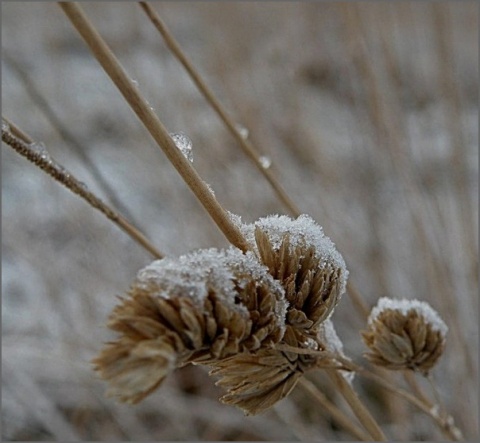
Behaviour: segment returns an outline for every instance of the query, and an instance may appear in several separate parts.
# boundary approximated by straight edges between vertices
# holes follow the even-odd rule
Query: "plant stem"
[[[73,151],[88,168],[93,177],[101,188],[111,203],[123,214],[137,226],[140,226],[134,216],[118,197],[115,191],[106,180],[96,162],[91,159],[83,145],[67,125],[63,124],[62,120],[58,114],[44,97],[42,93],[36,86],[26,69],[23,69],[21,64],[16,61],[8,52],[4,51],[1,55],[7,63],[15,72],[16,77],[22,82],[25,90],[50,123],[58,132],[65,142],[73,147]],[[15,134],[12,127],[12,133]]]
[[[72,173],[68,171],[46,152],[38,152],[30,145],[34,142],[29,136],[16,126],[11,123],[6,119],[2,119],[10,126],[10,131],[2,128],[2,140],[19,154],[26,158],[67,188],[72,192],[78,195],[94,208],[98,210],[115,223],[133,239],[156,258],[160,260],[163,256],[143,234],[122,216],[103,202],[103,201],[90,191],[86,187],[83,183],[74,177]]]
[[[358,419],[360,421],[370,434],[374,441],[386,441],[388,440],[378,424],[359,398],[357,394],[352,387],[337,370],[332,370],[326,369],[326,371],[329,376],[336,384],[345,399]]]
[[[307,392],[318,402],[322,409],[327,411],[335,421],[353,436],[362,441],[370,441],[370,436],[352,422],[352,420],[342,411],[331,402],[328,399],[313,383],[304,377],[298,381],[298,385],[300,386]]]
[[[441,417],[437,410],[437,408],[429,402],[420,399],[403,389],[396,387],[382,377],[372,372],[360,367],[356,367],[355,372],[374,381],[384,388],[397,395],[402,397],[417,407],[428,415],[433,419],[444,434],[454,441],[460,441],[464,440],[463,434],[459,428],[455,426],[454,421],[452,416],[446,413]]]
[[[231,220],[229,216],[213,195],[208,187],[175,144],[168,132],[130,78],[113,53],[86,16],[80,6],[73,2],[59,2],[60,6],[78,32],[85,41],[96,58],[110,78],[117,87],[125,99],[170,161],[229,241],[244,252],[248,250],[249,246],[241,233]]]
[[[293,216],[298,217],[301,212],[282,187],[270,169],[264,167],[256,150],[250,141],[242,136],[237,126],[228,115],[228,113],[203,80],[193,65],[188,59],[171,33],[156,11],[146,2],[141,1],[140,5],[155,27],[162,36],[167,46],[187,71],[192,80],[204,97],[214,110],[239,144],[245,153],[254,163],[267,180],[277,195],[284,205]]]

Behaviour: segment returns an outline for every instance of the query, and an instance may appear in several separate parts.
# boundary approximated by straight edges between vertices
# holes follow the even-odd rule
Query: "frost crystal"
[[[266,156],[260,156],[259,159],[259,161],[263,169],[268,169],[271,167],[272,161],[270,157]]]
[[[45,144],[42,142],[34,142],[29,145],[29,146],[32,151],[39,155],[44,160],[50,161],[51,160],[51,156],[50,155],[46,149]]]
[[[379,298],[377,305],[372,310],[368,319],[368,323],[372,325],[379,314],[386,310],[397,310],[406,316],[410,310],[416,311],[419,315],[423,317],[426,323],[430,324],[432,330],[440,332],[444,337],[447,334],[448,328],[438,314],[428,303],[414,299],[411,300],[407,299],[393,299],[386,297]]]
[[[185,157],[192,163],[193,161],[193,146],[191,141],[185,134],[180,132],[181,133],[170,133],[170,135],[178,149],[182,152]]]
[[[249,134],[249,130],[247,128],[240,124],[236,124],[235,127],[238,132],[240,135],[244,140],[248,138]]]

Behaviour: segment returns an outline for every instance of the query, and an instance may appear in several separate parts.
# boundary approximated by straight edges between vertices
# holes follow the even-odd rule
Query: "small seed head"
[[[384,297],[380,299],[378,303],[369,316],[367,329],[362,332],[362,337],[369,350],[364,356],[373,363],[394,370],[401,370],[408,369],[427,374],[436,363],[443,352],[445,347],[446,334],[448,329],[437,313],[425,302],[421,302],[417,300],[397,300]]]

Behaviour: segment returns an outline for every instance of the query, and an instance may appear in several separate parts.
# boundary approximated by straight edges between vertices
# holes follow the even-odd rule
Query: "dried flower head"
[[[367,330],[362,332],[362,337],[370,352],[365,355],[371,362],[377,365],[396,370],[407,369],[418,371],[425,374],[434,366],[443,352],[445,345],[445,339],[448,328],[436,312],[425,302],[404,299],[398,300],[384,297],[379,300],[377,305],[373,308],[369,317]]]
[[[253,225],[246,225],[242,228],[247,239],[253,246],[263,264],[267,266],[272,276],[282,283],[289,305],[286,318],[287,328],[284,340],[289,345],[301,347],[311,347],[311,341],[317,339],[318,326],[331,315],[345,289],[348,273],[343,259],[330,239],[324,235],[322,228],[308,215],[302,215],[294,220],[286,216],[275,215],[260,219]]]
[[[263,346],[276,343],[283,337],[286,304],[282,287],[270,275],[265,267],[260,265],[252,253],[244,254],[239,250],[231,248],[225,251],[213,249],[204,250],[176,258],[168,258],[154,262],[140,271],[126,298],[112,312],[108,326],[120,334],[120,339],[108,344],[93,363],[100,376],[110,382],[108,394],[117,396],[123,402],[136,403],[157,388],[168,374],[177,367],[188,362],[199,362],[220,359],[239,353],[256,350]]]
[[[324,235],[322,229],[308,215],[303,215],[294,220],[285,216],[272,216],[261,219],[252,225],[243,225],[238,218],[234,219],[263,264],[267,266],[272,276],[282,284],[288,302],[285,334],[275,349],[263,348],[256,352],[233,356],[224,360],[213,361],[208,364],[213,367],[211,374],[222,377],[218,383],[228,392],[220,401],[242,408],[246,414],[256,414],[269,408],[289,394],[301,376],[310,369],[322,367],[339,367],[329,351],[341,353],[341,343],[334,332],[333,325],[328,319],[345,289],[347,274],[344,261],[329,238]]]
[[[237,220],[254,252],[243,253],[234,247],[224,251],[212,249],[198,251],[184,256],[157,261],[140,271],[128,294],[112,313],[108,326],[120,334],[119,339],[108,344],[94,362],[96,370],[110,385],[108,393],[125,402],[136,403],[158,387],[169,373],[177,367],[187,363],[207,365],[212,368],[211,374],[219,377],[218,383],[228,392],[221,401],[240,407],[248,414],[258,414],[289,394],[300,377],[309,369],[321,367],[340,367],[333,354],[341,354],[341,343],[336,335],[329,317],[345,289],[347,274],[344,261],[330,240],[310,217],[304,215],[295,220],[282,216],[262,218],[253,225],[243,225]]]
[[[216,384],[224,388],[228,393],[219,399],[224,403],[241,408],[248,415],[258,414],[268,409],[288,395],[293,389],[300,378],[309,370],[322,367],[337,368],[341,366],[336,360],[332,353],[343,355],[341,342],[335,332],[332,321],[328,320],[319,326],[318,339],[310,341],[311,349],[287,347],[285,350],[281,345],[277,348],[262,348],[255,352],[239,354],[220,360],[210,362],[209,366],[213,367],[210,375],[220,376],[220,380]],[[352,372],[342,371],[350,380]]]

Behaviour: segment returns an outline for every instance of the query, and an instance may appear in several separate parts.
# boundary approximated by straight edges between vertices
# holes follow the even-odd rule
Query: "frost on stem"
[[[135,404],[158,387],[167,375],[179,365],[189,362],[200,362],[223,358],[246,351],[253,351],[265,345],[278,342],[284,334],[285,301],[283,289],[258,262],[252,254],[244,254],[239,250],[231,248],[225,251],[213,249],[204,250],[176,258],[168,258],[154,262],[140,271],[126,298],[112,312],[108,326],[121,335],[117,341],[109,343],[93,362],[101,377],[110,383],[108,394],[116,396],[122,401]]]
[[[368,360],[377,365],[396,370],[410,369],[425,374],[436,364],[444,349],[448,328],[438,314],[431,307],[428,303],[416,300],[394,299],[383,297],[372,310],[368,320],[367,329],[362,332],[362,337],[370,352],[364,355]]]
[[[181,133],[171,133],[169,134],[177,147],[188,160],[193,164],[193,145],[190,139],[184,133],[180,132]]]

